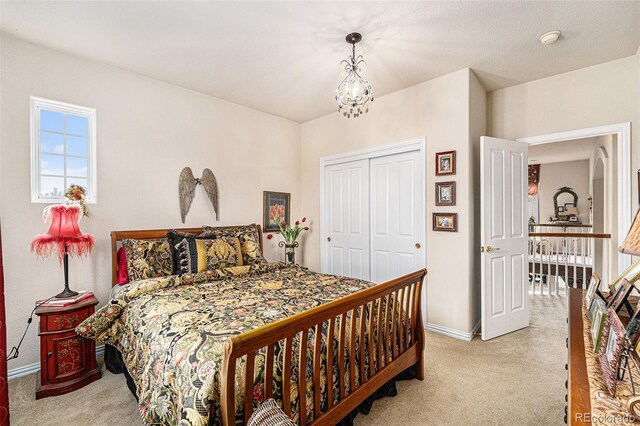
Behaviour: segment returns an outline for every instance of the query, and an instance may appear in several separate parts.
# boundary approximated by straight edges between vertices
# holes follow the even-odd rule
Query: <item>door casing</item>
[[[516,141],[527,143],[531,145],[566,141],[608,135],[615,135],[617,139],[617,189],[618,193],[617,197],[618,227],[617,231],[618,241],[622,242],[631,226],[632,219],[635,208],[632,204],[632,179],[633,175],[631,171],[631,122],[613,124],[535,136],[518,138]],[[625,271],[631,264],[632,256],[618,253],[618,273]]]

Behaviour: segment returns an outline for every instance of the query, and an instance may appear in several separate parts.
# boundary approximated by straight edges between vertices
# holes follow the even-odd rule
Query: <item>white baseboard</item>
[[[8,380],[10,380],[32,374],[38,372],[40,369],[40,362],[20,367],[14,369],[8,370]],[[104,346],[99,346],[101,347],[96,348],[96,355],[101,355],[104,351]]]
[[[426,328],[427,330],[454,338],[467,341],[472,341],[473,337],[480,327],[480,321],[479,321],[470,332],[464,332],[434,324],[429,323]]]

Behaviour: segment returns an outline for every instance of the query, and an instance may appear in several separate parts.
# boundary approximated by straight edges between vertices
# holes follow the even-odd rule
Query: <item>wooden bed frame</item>
[[[257,352],[266,352],[264,385],[265,399],[273,397],[273,371],[275,346],[284,340],[282,405],[284,412],[291,417],[290,384],[294,357],[304,361],[307,357],[308,331],[315,328],[313,360],[313,425],[333,425],[340,421],[383,385],[408,368],[415,365],[418,380],[424,380],[424,331],[421,312],[421,297],[426,268],[292,316],[229,338],[225,345],[225,352],[221,373],[221,398],[222,424],[226,426],[236,425],[235,394],[236,361],[245,357],[246,365],[244,400],[244,419],[246,423],[253,412],[254,363]],[[322,359],[333,365],[333,348],[322,347],[321,342],[324,333],[328,342],[338,340],[339,401],[334,401],[333,392],[327,392],[327,406],[322,408],[320,384]],[[117,262],[116,253],[119,242],[125,239],[163,239],[169,230],[111,231],[112,259],[112,282],[117,284]],[[365,345],[359,345],[359,358],[345,371],[345,349],[351,354],[356,354],[356,340],[365,335],[376,337],[368,339],[368,366],[365,362]],[[307,425],[306,392],[299,392],[299,425]],[[306,389],[306,362],[300,362],[297,389]],[[293,341],[296,336],[301,340],[298,353],[293,354]],[[178,231],[200,234],[203,228],[186,228]],[[381,338],[381,328],[390,323],[391,332]],[[333,383],[333,369],[326,369],[327,383]],[[261,227],[257,224],[261,250],[263,246]],[[348,389],[344,375],[349,375],[349,381],[355,388]],[[359,374],[359,384],[355,386],[356,368]],[[350,332],[347,337],[346,322],[350,321]],[[232,229],[237,227],[219,227]]]

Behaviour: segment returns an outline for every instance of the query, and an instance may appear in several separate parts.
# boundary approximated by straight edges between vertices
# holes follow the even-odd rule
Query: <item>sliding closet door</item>
[[[370,279],[369,228],[369,159],[327,166],[325,170],[325,215],[327,235],[325,256],[327,268],[326,272],[330,274],[339,275],[368,280]]]
[[[424,194],[422,164],[420,150],[370,159],[371,195],[371,281],[381,283],[414,271],[425,266],[425,255],[423,198]]]

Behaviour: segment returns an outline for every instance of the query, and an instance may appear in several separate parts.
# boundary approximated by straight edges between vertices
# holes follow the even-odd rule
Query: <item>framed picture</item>
[[[442,231],[457,232],[457,221],[458,217],[457,213],[433,213],[433,231]]]
[[[435,182],[436,194],[436,206],[456,206],[456,181],[450,181],[448,182]]]
[[[601,280],[598,274],[593,273],[588,287],[587,293],[585,297],[585,302],[586,306],[590,307],[591,306],[594,295],[600,291],[598,291],[600,284]]]
[[[625,306],[630,302],[626,301],[634,288],[634,286],[628,280],[624,279],[622,285],[618,286],[617,291],[611,299],[608,304],[608,308],[613,309],[617,314],[621,308]],[[628,309],[630,311],[630,315],[634,315],[633,308],[629,306]]]
[[[599,305],[604,304],[604,308],[606,311],[606,300],[602,298],[599,294],[594,294],[594,296],[591,303],[590,302],[589,308],[588,315],[593,324],[595,313]]]
[[[598,353],[600,348],[603,330],[606,322],[607,310],[606,304],[603,300],[599,299],[594,299],[594,303],[593,316],[591,328],[591,335],[593,347],[594,352]]]
[[[626,338],[630,341],[632,345],[636,345],[636,344],[640,338],[640,333],[637,332],[640,330],[640,311],[636,310],[634,314],[627,325],[625,334]]]
[[[609,289],[611,294],[615,294],[618,287],[622,282],[625,279],[632,283],[636,282],[640,277],[640,259],[638,259],[609,285]]]
[[[615,396],[619,363],[625,340],[625,333],[624,328],[617,314],[610,308],[607,313],[607,318],[602,337],[599,353],[599,359],[602,371],[609,391],[612,396]]]
[[[278,224],[284,221],[284,222],[289,223],[290,217],[290,193],[263,191],[263,232],[279,232]]]
[[[577,206],[573,203],[565,203],[564,206],[564,210],[567,211],[572,207],[576,207]]]
[[[565,212],[565,207],[563,206],[558,206],[558,212]]]
[[[456,151],[447,151],[443,152],[436,153],[436,176],[447,175],[456,175]]]

